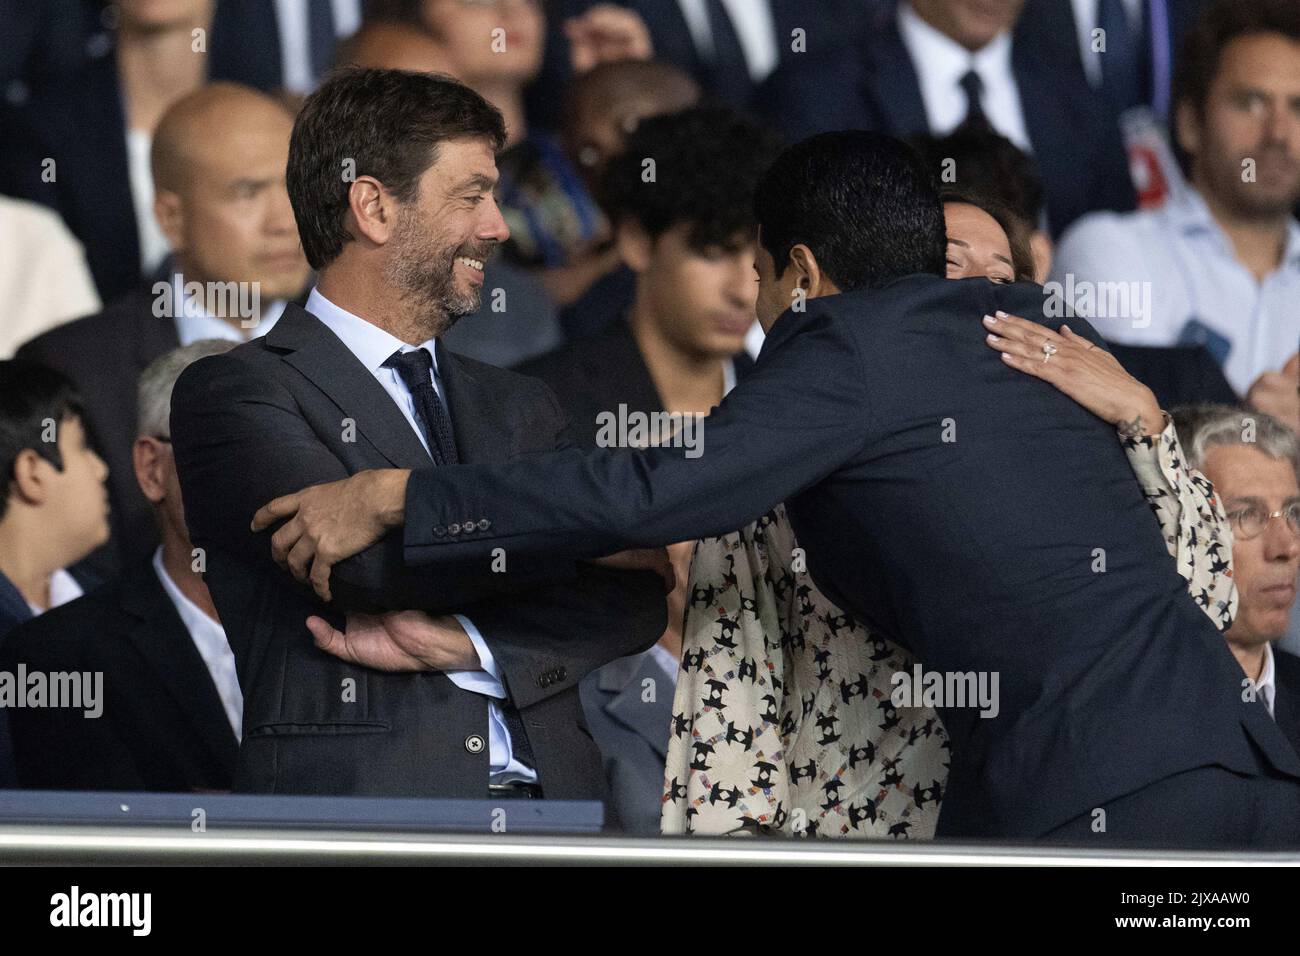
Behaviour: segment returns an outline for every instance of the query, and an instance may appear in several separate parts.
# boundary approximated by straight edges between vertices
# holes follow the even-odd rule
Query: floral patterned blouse
[[[947,776],[949,741],[938,714],[930,708],[896,708],[891,701],[891,675],[912,669],[910,654],[849,618],[819,591],[807,573],[783,508],[782,504],[738,533],[698,541],[693,558],[665,775],[660,829],[667,834],[756,834],[864,838],[932,838]],[[1160,436],[1120,439],[1192,596],[1222,631],[1230,625],[1236,610],[1229,525],[1208,479],[1187,465],[1169,420]]]

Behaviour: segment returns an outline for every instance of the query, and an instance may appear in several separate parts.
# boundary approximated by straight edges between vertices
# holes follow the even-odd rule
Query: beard
[[[481,301],[481,288],[472,286],[467,292],[457,289],[454,271],[457,258],[463,256],[487,263],[495,248],[495,242],[473,242],[452,246],[441,245],[436,230],[426,229],[412,210],[408,210],[401,215],[396,225],[393,239],[394,251],[387,270],[387,278],[403,297],[415,305],[419,314],[430,317],[432,336],[441,335],[450,329],[460,317],[478,311]]]
[[[1261,165],[1266,163],[1285,174],[1268,183],[1263,177],[1247,182],[1242,179],[1242,163],[1246,157],[1216,165],[1210,171],[1210,177],[1214,183],[1216,193],[1223,197],[1235,214],[1247,219],[1271,219],[1289,214],[1300,197],[1300,169],[1293,158],[1282,149],[1271,147],[1264,147],[1251,155]]]

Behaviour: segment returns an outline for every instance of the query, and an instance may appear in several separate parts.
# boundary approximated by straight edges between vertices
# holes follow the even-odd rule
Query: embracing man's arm
[[[464,565],[481,566],[497,548],[507,561],[549,554],[581,557],[729,532],[749,523],[775,504],[822,479],[858,453],[872,430],[865,383],[853,338],[842,322],[832,321],[819,300],[809,302],[807,315],[785,314],[758,365],[698,428],[696,449],[668,446],[639,451],[614,448],[529,455],[498,465],[470,465],[387,473],[377,481],[379,492],[364,502],[344,482],[276,499],[258,512],[258,523],[290,518],[278,534],[284,547],[297,548],[305,537],[318,552],[313,583],[328,582],[330,563],[367,545],[377,524],[386,528],[401,509],[406,563],[451,571]],[[470,514],[484,517],[488,524],[466,537],[459,518]]]
[[[272,562],[271,536],[254,532],[249,525],[255,511],[268,500],[291,491],[348,478],[347,469],[312,428],[287,390],[249,360],[222,354],[198,360],[183,372],[173,392],[171,430],[188,525],[195,546],[218,548],[255,564]],[[400,534],[384,534],[373,515],[366,520],[372,539],[334,567],[334,607],[342,612],[407,609],[452,610],[497,592],[574,579],[572,565],[519,558],[501,572],[493,572],[490,554],[481,564],[452,573],[405,565]],[[349,486],[355,499],[343,502],[327,517],[362,516],[378,497],[376,480],[392,472],[368,471]],[[300,555],[290,555],[291,568]],[[400,521],[400,511],[388,518]]]

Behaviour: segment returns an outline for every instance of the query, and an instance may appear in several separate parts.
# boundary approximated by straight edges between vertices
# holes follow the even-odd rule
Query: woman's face
[[[984,277],[996,283],[1010,283],[1016,281],[1009,240],[1007,234],[994,218],[982,209],[967,203],[951,202],[944,205],[947,240],[947,263],[946,278],[953,279]]]

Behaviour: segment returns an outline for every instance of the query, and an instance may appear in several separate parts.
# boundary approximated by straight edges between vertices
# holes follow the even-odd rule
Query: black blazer
[[[1283,650],[1274,644],[1272,649],[1274,657],[1275,675],[1275,693],[1274,716],[1277,724],[1295,749],[1300,753],[1300,657],[1290,652]]]
[[[1025,124],[1044,188],[1050,230],[1055,237],[1080,215],[1095,210],[1131,211],[1136,202],[1119,128],[1086,83],[1081,66],[1071,68],[1049,58],[1017,36],[1013,38],[1012,67],[1019,90]],[[761,97],[773,122],[794,140],[822,132],[857,128],[874,130],[902,138],[929,132],[918,75],[894,18],[890,17],[874,30],[864,43],[823,58],[790,62],[770,78]]]
[[[1252,777],[1274,772],[1300,782],[1300,760],[1262,706],[1240,700],[1240,669],[1219,633],[1189,596],[1112,429],[1058,391],[1006,367],[985,343],[977,317],[1001,309],[1017,315],[1041,314],[1042,287],[917,275],[878,290],[819,298],[777,320],[753,371],[708,418],[703,455],[689,459],[678,449],[572,451],[498,466],[479,465],[419,472],[407,488],[405,534],[407,563],[436,571],[484,561],[493,547],[508,545],[512,553],[577,554],[719,534],[748,523],[782,500],[819,586],[835,604],[913,653],[930,671],[999,673],[999,716],[985,720],[972,708],[939,708],[954,749],[939,833],[950,837],[1035,838],[1112,800],[1190,769],[1215,764]],[[434,535],[431,529],[455,514],[488,514],[490,531],[469,539]],[[1098,547],[1105,550],[1106,573],[1094,573]],[[1079,333],[1102,342],[1085,323]],[[1143,833],[1139,819],[1121,823]]]
[[[1157,347],[1108,344],[1110,349],[1125,370],[1151,388],[1162,408],[1169,409],[1184,405],[1208,402],[1236,405],[1240,400],[1224,376],[1221,367],[1202,345]]]
[[[1035,0],[1025,6],[1016,27],[1016,40],[1032,45],[1045,60],[1079,72],[1084,70],[1078,42],[1078,34],[1072,0]],[[1156,36],[1152,29],[1151,2],[1143,3],[1143,27],[1146,34],[1141,60],[1144,72],[1145,102],[1150,105],[1154,98],[1154,77],[1151,69],[1157,44],[1167,50],[1170,57],[1170,75],[1176,67],[1183,37],[1207,5],[1207,0],[1151,0],[1163,3],[1166,15],[1164,36]]]
[[[207,554],[207,580],[234,651],[245,698],[244,733],[235,788],[244,791],[481,798],[489,775],[487,741],[487,698],[461,689],[442,673],[390,674],[354,666],[316,650],[303,623],[311,613],[339,616],[348,610],[417,608],[463,612],[477,625],[501,667],[511,697],[523,716],[545,794],[554,798],[599,798],[603,793],[598,752],[582,719],[576,685],[583,675],[617,657],[647,649],[666,625],[661,580],[647,572],[630,573],[501,553],[507,570],[497,574],[491,561],[454,576],[404,568],[397,534],[333,568],[334,603],[329,609],[271,561],[269,534],[253,535],[247,528],[255,509],[276,496],[370,468],[430,468],[433,464],[406,419],[377,381],[323,323],[294,304],[267,335],[219,356],[199,360],[184,371],[172,395],[173,439],[191,538]],[[558,446],[565,423],[553,396],[537,381],[457,356],[438,346],[438,364],[461,461],[497,463]],[[482,512],[458,514],[455,524],[481,535],[488,523]],[[522,591],[508,598],[498,596],[507,587]]]
[[[209,672],[149,561],[137,563],[121,578],[22,624],[0,642],[0,669],[13,672],[21,661],[29,671],[102,672],[102,716],[88,720],[82,710],[62,708],[9,710],[19,785],[31,789],[154,791],[230,790],[238,744]]]
[[[555,392],[570,424],[570,436],[574,443],[586,447],[595,447],[598,430],[597,414],[614,409],[621,403],[627,405],[629,412],[653,413],[663,411],[664,406],[628,322],[620,317],[603,330],[587,338],[571,343],[519,366],[517,371],[541,379]],[[753,360],[743,351],[732,358],[738,381],[753,367]]]
[[[112,540],[92,557],[95,568],[124,568],[151,555],[159,540],[152,507],[139,489],[131,454],[137,427],[137,385],[140,374],[155,359],[180,345],[173,318],[157,318],[152,311],[153,300],[143,287],[127,294],[99,313],[63,324],[20,346],[15,357],[38,362],[62,372],[74,382],[84,401],[89,436],[108,466]]]
[[[58,212],[85,248],[87,261],[102,301],[109,302],[133,289],[141,278],[140,251],[128,172],[125,116],[111,39],[99,33],[102,43],[89,45],[90,54],[77,50],[78,58],[65,74],[33,82],[17,103],[0,103],[0,129],[5,147],[0,152],[0,192],[45,204]],[[53,159],[53,181],[47,181],[45,159]]]

